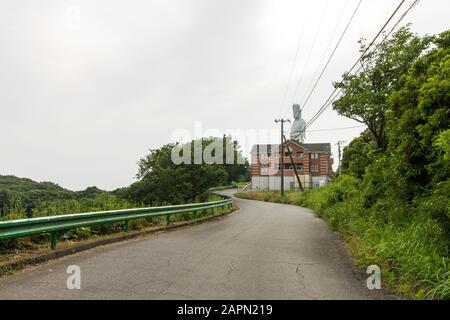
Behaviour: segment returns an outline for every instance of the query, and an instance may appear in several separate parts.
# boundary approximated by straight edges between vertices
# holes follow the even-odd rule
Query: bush
[[[358,265],[365,267],[372,264],[379,265],[383,271],[383,284],[411,298],[450,298],[450,250],[448,220],[449,195],[446,191],[449,184],[441,184],[432,195],[426,195],[409,204],[392,197],[378,199],[367,209],[365,195],[361,192],[362,181],[352,176],[343,175],[332,183],[320,189],[302,192],[294,191],[287,192],[282,199],[277,192],[254,192],[237,194],[238,196],[249,199],[293,204],[311,208],[329,224],[332,229],[341,233]]]

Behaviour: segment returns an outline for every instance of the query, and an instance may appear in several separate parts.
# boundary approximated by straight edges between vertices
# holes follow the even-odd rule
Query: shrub
[[[393,197],[383,197],[378,199],[368,208],[362,188],[362,181],[351,176],[343,175],[332,183],[322,188],[303,192],[293,191],[287,192],[282,199],[276,192],[255,192],[238,194],[242,198],[293,204],[311,208],[329,224],[332,229],[341,233],[354,257],[357,264],[363,267],[373,264],[379,265],[383,271],[383,283],[395,290],[411,298],[450,298],[450,252],[448,215],[449,209],[449,183],[443,183],[430,195],[425,194],[411,203],[407,203]]]

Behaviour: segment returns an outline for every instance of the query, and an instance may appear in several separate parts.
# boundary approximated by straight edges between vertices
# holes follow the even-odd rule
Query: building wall
[[[330,178],[329,176],[314,176],[312,177],[311,178],[311,188],[313,188],[315,189],[320,187],[320,184],[323,180],[325,183],[329,183],[331,179]]]
[[[323,181],[329,182],[332,172],[332,167],[333,161],[329,152],[317,152],[319,158],[315,159],[311,159],[311,152],[294,143],[290,142],[289,146],[292,152],[293,160],[293,165],[302,165],[302,169],[298,170],[302,184],[304,188],[318,188],[322,180]],[[281,170],[278,169],[278,165],[281,161],[279,156],[275,156],[279,153],[278,146],[271,150],[260,150],[260,153],[264,151],[264,155],[254,152],[251,157],[252,189],[263,190],[279,190],[281,181]],[[284,185],[286,191],[292,188],[299,188],[294,169],[284,169]],[[283,160],[286,166],[292,164],[291,157],[284,155]],[[311,172],[311,165],[317,166],[318,172]],[[299,152],[303,153],[303,157],[296,157]],[[267,158],[267,153],[271,154]]]
[[[270,190],[279,191],[281,184],[281,176],[261,176],[259,177],[252,177],[252,190],[256,190],[263,191]],[[299,185],[295,176],[284,176],[284,189],[287,191],[293,189],[299,189]],[[302,184],[304,189],[319,188],[319,182],[314,183],[311,176],[300,176],[300,180]]]

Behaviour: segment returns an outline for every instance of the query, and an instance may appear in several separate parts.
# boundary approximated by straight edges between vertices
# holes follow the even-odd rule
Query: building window
[[[319,171],[319,165],[311,165],[311,172],[314,173],[318,173]]]
[[[269,164],[270,162],[270,157],[266,154],[262,154],[260,155],[260,159],[259,159],[261,164]]]
[[[311,155],[311,159],[319,159],[319,154],[317,153],[312,153]]]
[[[292,164],[284,164],[284,170],[294,170],[294,168]],[[280,171],[282,167],[281,168],[281,164],[278,164],[278,170]]]
[[[303,167],[304,169],[303,164],[296,164],[297,170],[299,171],[303,171]]]
[[[304,156],[303,152],[297,152],[297,157],[299,158],[303,158]]]

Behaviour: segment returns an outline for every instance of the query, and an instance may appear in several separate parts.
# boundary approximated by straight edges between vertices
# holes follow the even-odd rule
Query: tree
[[[224,163],[226,163],[227,179],[227,183],[230,184],[233,182],[242,182],[250,180],[250,165],[247,159],[244,158],[240,149],[239,143],[237,141],[233,141],[229,135],[228,137],[224,136],[224,153],[227,149],[232,150],[234,157],[233,163],[228,163],[224,157]],[[238,161],[242,159],[244,161]]]
[[[93,187],[89,187],[84,190],[76,192],[76,194],[77,198],[81,199],[86,198],[94,198],[99,195],[105,194],[107,192],[100,189],[95,186],[91,186]]]
[[[344,148],[343,152],[342,165],[342,171],[358,178],[362,178],[364,176],[366,169],[370,164],[373,159],[372,152],[373,148],[371,143],[371,139],[370,132],[366,131],[360,135],[361,136],[354,139],[348,146]]]
[[[342,96],[333,103],[333,108],[341,115],[345,116],[361,123],[366,124],[374,139],[378,149],[384,150],[386,146],[386,113],[389,107],[387,100],[391,93],[398,89],[399,79],[420,56],[427,47],[430,41],[428,37],[422,38],[410,32],[409,27],[403,27],[389,39],[381,43],[371,50],[366,53],[361,60],[362,71],[354,75],[344,74],[342,82],[335,83],[335,87],[342,90]],[[360,40],[360,52],[363,53],[366,49],[366,45],[364,40]]]
[[[344,151],[343,166],[347,172],[357,177],[363,178],[365,183],[365,202],[369,207],[379,200],[383,201],[387,198],[395,199],[406,202],[410,202],[417,197],[428,193],[432,193],[438,186],[447,185],[450,178],[450,164],[447,159],[450,116],[450,30],[435,37],[426,37],[426,42],[430,44],[429,50],[415,60],[403,75],[390,84],[391,91],[386,99],[386,105],[377,109],[384,112],[382,117],[384,148],[376,150],[367,139],[367,133],[364,133],[353,141]],[[405,45],[402,52],[415,51]],[[373,74],[371,67],[365,70],[366,74]],[[415,47],[419,41],[414,41],[408,45]],[[375,63],[372,68],[379,68]]]
[[[200,140],[194,140],[186,145],[174,144],[168,144],[158,149],[150,150],[150,153],[141,159],[138,164],[138,173],[136,177],[140,180],[128,188],[118,192],[125,197],[150,205],[157,205],[165,203],[174,204],[192,202],[198,197],[203,197],[211,187],[228,184],[234,179],[239,180],[248,176],[248,161],[240,165],[235,157],[233,163],[208,164],[204,162],[195,165],[195,146],[200,146],[200,151],[202,155],[215,141],[219,141],[218,150],[213,150],[212,156],[226,161],[226,152],[227,146],[235,156],[243,157],[238,145],[229,138],[223,139],[205,138]],[[172,157],[174,153],[188,160],[188,163],[175,163]],[[222,152],[223,156],[215,152]]]
[[[449,129],[450,119],[450,30],[433,39],[435,47],[431,52],[419,59],[402,78],[399,84],[399,89],[390,96],[389,100],[390,110],[388,114],[389,148],[398,160],[397,165],[394,169],[400,172],[405,178],[408,185],[417,187],[413,192],[419,192],[430,183],[437,183],[450,178],[450,169],[444,160],[444,154],[441,147],[446,136],[443,132]]]

